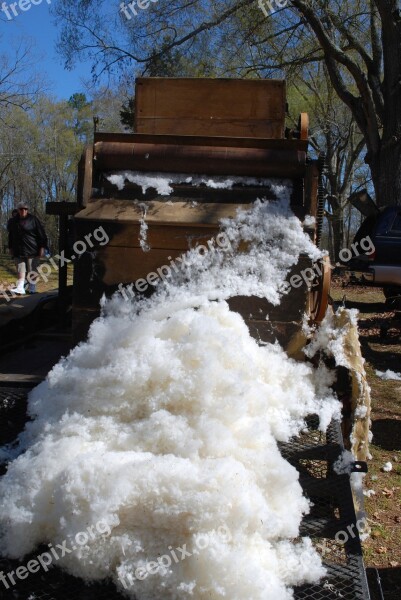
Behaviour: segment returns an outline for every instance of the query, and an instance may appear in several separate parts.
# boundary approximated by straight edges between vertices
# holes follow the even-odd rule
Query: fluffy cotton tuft
[[[398,373],[393,371],[389,369],[388,368],[385,372],[378,370],[376,370],[376,376],[383,380],[390,380],[401,381],[401,373]]]

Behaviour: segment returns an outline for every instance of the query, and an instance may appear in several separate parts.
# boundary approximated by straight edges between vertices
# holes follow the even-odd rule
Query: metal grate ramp
[[[312,416],[308,421],[308,427],[303,434],[287,443],[280,444],[281,453],[300,472],[300,482],[306,495],[313,504],[311,511],[302,521],[300,535],[310,537],[321,554],[328,574],[318,585],[305,585],[294,589],[294,600],[370,600],[360,543],[356,528],[356,519],[348,476],[335,474],[331,467],[343,450],[342,436],[339,424],[332,423],[325,434],[318,431],[318,419]],[[9,585],[9,590],[0,582],[0,600],[121,600],[125,597],[118,593],[112,583],[97,583],[87,586],[81,580],[71,576],[55,567],[44,573],[30,574],[26,580],[16,580],[16,585]],[[12,442],[23,428],[26,421],[26,401],[28,388],[0,387],[0,446]],[[0,573],[10,573],[49,548],[36,549],[35,554],[20,561],[15,561],[0,557]],[[354,534],[344,545],[336,541],[335,536],[337,532],[347,531],[348,526]],[[0,465],[0,474],[5,473],[5,465]],[[276,600],[270,597],[265,600]]]
[[[299,471],[301,485],[305,494],[312,503],[310,515],[305,516],[301,524],[300,535],[310,537],[321,555],[328,574],[318,585],[305,585],[295,589],[294,598],[298,600],[369,600],[370,596],[364,566],[351,489],[348,475],[338,475],[333,470],[333,465],[344,450],[340,423],[332,422],[325,434],[318,430],[318,417],[310,417],[307,422],[308,428],[298,437],[285,444],[279,444],[282,455]]]

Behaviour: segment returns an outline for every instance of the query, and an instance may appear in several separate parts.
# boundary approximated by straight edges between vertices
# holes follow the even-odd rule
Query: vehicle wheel
[[[397,286],[384,286],[383,289],[383,293],[386,299],[386,305],[392,307],[396,307],[401,306],[401,287]]]

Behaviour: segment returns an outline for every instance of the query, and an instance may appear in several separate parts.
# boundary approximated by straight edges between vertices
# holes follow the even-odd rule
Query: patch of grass
[[[334,282],[331,288],[331,297],[337,302],[344,300],[347,302],[362,302],[368,304],[384,303],[385,299],[381,288],[370,288],[368,287],[364,288],[360,286],[349,286],[343,287],[341,282]]]
[[[397,371],[401,371],[401,353],[397,352],[394,357],[386,358],[376,354],[374,358],[376,364],[373,365],[371,361],[365,363],[365,367],[369,384],[371,388],[372,404],[375,418],[401,418],[401,382],[392,380],[385,381],[376,375],[376,370],[385,371],[389,369]],[[366,357],[369,353],[367,348],[364,354]]]

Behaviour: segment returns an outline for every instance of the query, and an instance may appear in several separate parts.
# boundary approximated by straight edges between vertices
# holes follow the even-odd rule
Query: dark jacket
[[[12,225],[16,218],[16,216],[14,217],[10,217],[8,220],[7,225],[7,229],[8,233],[10,233]]]
[[[37,217],[28,213],[27,217],[22,219],[19,215],[10,223],[9,238],[8,246],[14,257],[33,257],[39,255],[40,248],[46,248],[48,244],[46,234],[43,226]]]

